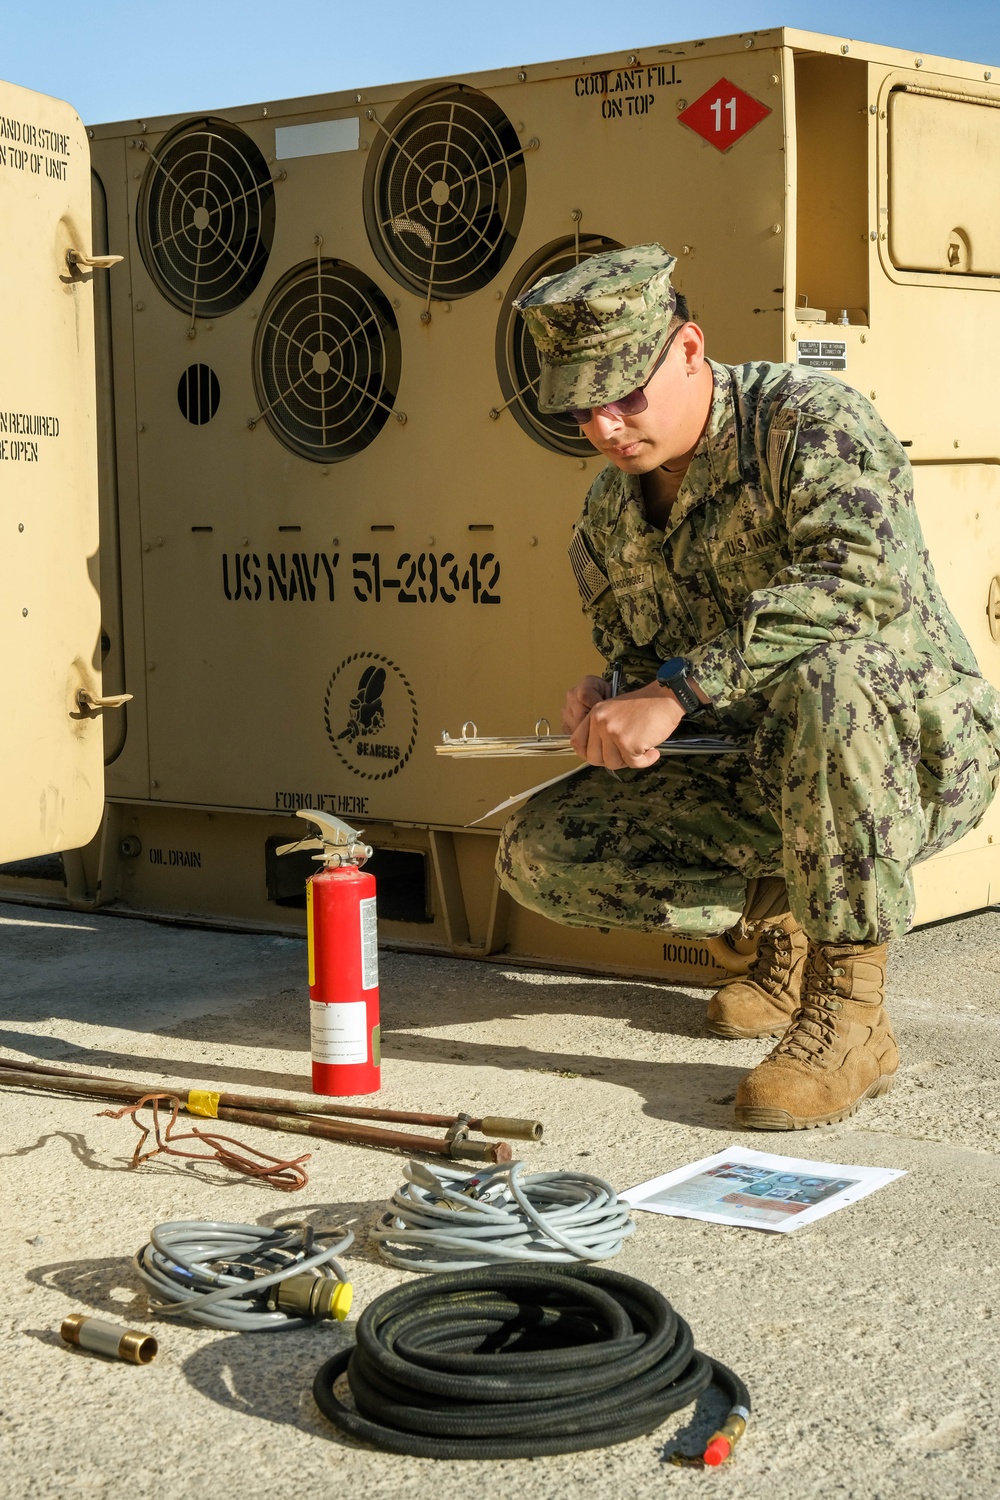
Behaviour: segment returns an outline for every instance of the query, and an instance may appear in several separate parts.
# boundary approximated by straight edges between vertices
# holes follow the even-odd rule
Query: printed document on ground
[[[680,1168],[619,1194],[620,1198],[639,1209],[675,1216],[788,1233],[838,1210],[906,1174],[896,1169],[841,1165],[780,1156],[738,1146]]]

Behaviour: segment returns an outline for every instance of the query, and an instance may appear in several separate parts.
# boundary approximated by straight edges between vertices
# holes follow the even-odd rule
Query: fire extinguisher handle
[[[361,830],[355,830],[334,815],[310,809],[299,809],[297,816],[315,825],[326,854],[333,863],[363,864],[372,854],[372,848],[361,840]]]
[[[317,858],[328,868],[363,865],[373,854],[373,848],[361,840],[361,831],[353,829],[337,817],[319,811],[299,809],[298,816],[315,825],[317,832],[278,848],[276,852],[279,856],[291,853],[318,851]]]

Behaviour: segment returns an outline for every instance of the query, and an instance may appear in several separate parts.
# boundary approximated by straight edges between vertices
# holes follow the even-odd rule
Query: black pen
[[[613,699],[617,697],[621,689],[624,672],[621,660],[617,660],[612,664],[610,684],[610,698]],[[614,779],[620,779],[616,771],[606,768]]]

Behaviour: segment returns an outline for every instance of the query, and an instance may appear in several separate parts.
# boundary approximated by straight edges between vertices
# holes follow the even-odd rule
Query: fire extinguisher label
[[[376,897],[362,899],[359,903],[360,926],[361,976],[361,988],[365,990],[378,988],[378,965],[377,932]]]
[[[367,1006],[364,1001],[327,1003],[314,1001],[310,1003],[311,1023],[311,1049],[313,1062],[329,1064],[362,1064],[368,1062]]]

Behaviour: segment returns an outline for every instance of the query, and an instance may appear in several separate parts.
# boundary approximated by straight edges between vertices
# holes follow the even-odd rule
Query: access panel
[[[4,710],[0,722],[0,861],[5,862],[78,847],[92,836],[100,820],[104,796],[101,709],[87,705],[101,695],[93,302],[93,278],[91,234],[91,174],[87,133],[69,104],[0,82],[0,317],[6,349],[17,356],[0,360],[0,649],[2,653]]]

